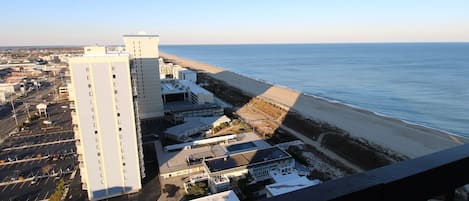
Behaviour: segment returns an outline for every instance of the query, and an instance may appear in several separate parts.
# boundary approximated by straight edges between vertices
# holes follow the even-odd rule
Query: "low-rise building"
[[[184,119],[185,123],[168,128],[165,132],[165,137],[174,140],[181,142],[186,142],[191,140],[191,136],[199,134],[202,136],[208,131],[212,128],[217,126],[223,123],[232,121],[232,120],[224,115],[220,117],[188,117]]]
[[[185,101],[190,102],[194,104],[199,104],[214,103],[214,95],[210,92],[190,81],[186,80],[162,80],[161,84],[161,88],[163,100],[164,105],[165,104],[173,102]]]
[[[69,87],[67,83],[64,84],[58,88],[58,90],[59,96],[68,97],[68,91]]]
[[[165,115],[167,119],[175,123],[183,122],[185,118],[190,117],[205,117],[220,116],[224,114],[224,111],[222,107],[218,105],[213,103],[199,104],[194,104],[187,102],[174,102],[165,104]]]
[[[211,138],[186,143],[171,145],[164,147],[160,141],[156,141],[155,144],[159,165],[160,175],[163,179],[179,176],[198,173],[203,173],[207,171],[201,161],[211,158],[215,158],[235,153],[268,148],[272,146],[261,139],[254,133],[244,133],[246,134],[233,135]]]
[[[231,191],[226,191],[219,193],[206,196],[201,198],[191,200],[194,201],[239,201],[239,199],[235,193],[233,192],[235,191],[229,190]]]
[[[177,65],[175,65],[172,70],[173,70],[172,74],[174,79],[183,80],[189,81],[193,83],[196,83],[197,79],[197,75],[196,72],[193,71],[186,68],[181,67]]]
[[[293,172],[289,174],[285,174],[277,171],[272,171],[269,173],[271,178],[275,183],[268,185],[265,187],[266,193],[267,198],[280,195],[283,194],[302,189],[308,187],[322,183],[318,179],[310,180],[308,178],[300,176],[295,172]]]
[[[253,180],[252,182],[264,181],[270,178],[270,171],[277,171],[286,174],[292,173],[294,166],[294,159],[286,152],[277,147],[271,147],[269,148],[249,151],[226,155],[215,158],[207,159],[203,161],[204,167],[210,178],[219,178],[244,177],[249,174]],[[212,186],[209,189],[218,189],[224,187]],[[217,185],[214,182],[208,184]],[[224,186],[224,183],[220,184]]]
[[[169,79],[186,80],[195,83],[197,82],[197,74],[196,72],[172,63],[164,63],[163,59],[159,58],[160,72],[160,79]]]

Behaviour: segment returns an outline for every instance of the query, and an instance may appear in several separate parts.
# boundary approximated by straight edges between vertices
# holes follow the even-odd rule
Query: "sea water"
[[[469,137],[469,43],[371,43],[369,44],[303,44],[259,45],[190,45],[160,46],[161,51],[183,57],[224,68],[237,73],[294,89],[302,92],[366,109],[379,114],[398,118],[408,122],[442,130],[458,135]]]

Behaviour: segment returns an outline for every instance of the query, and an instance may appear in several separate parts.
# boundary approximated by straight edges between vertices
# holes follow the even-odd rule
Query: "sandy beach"
[[[352,136],[365,139],[370,142],[392,150],[408,157],[413,158],[469,142],[469,139],[456,136],[440,131],[420,126],[408,124],[398,119],[380,116],[368,111],[351,107],[340,103],[335,103],[319,98],[307,95],[291,89],[273,85],[231,72],[218,67],[205,64],[195,61],[160,52],[160,56],[164,58],[174,60],[176,64],[198,70],[207,72],[213,78],[224,81],[228,84],[241,90],[247,94],[254,97],[261,97],[269,100],[303,116],[314,120],[328,123],[346,131]]]

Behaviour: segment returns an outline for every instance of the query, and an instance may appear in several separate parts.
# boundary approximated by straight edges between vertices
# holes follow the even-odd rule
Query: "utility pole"
[[[13,98],[11,98],[10,101],[12,108],[13,113],[13,117],[14,117],[17,128],[18,128],[18,122],[15,108],[13,102]]]
[[[26,106],[26,110],[28,115],[28,118],[32,118],[31,117],[29,109],[29,103],[26,103],[25,106]]]

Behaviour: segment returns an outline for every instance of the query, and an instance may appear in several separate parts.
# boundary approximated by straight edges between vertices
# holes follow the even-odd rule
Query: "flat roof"
[[[162,95],[173,94],[178,94],[187,92],[187,88],[183,85],[176,81],[172,80],[166,80],[161,82]]]
[[[235,191],[229,190],[231,191],[226,191],[219,193],[215,193],[217,194],[210,195],[196,199],[191,200],[194,201],[239,201],[239,199],[235,193],[233,192]]]
[[[213,153],[214,157],[219,157],[228,154],[226,147],[227,146],[240,143],[248,142],[252,142],[257,146],[250,149],[264,149],[272,146],[261,139],[254,133],[249,132],[245,134],[235,142],[226,144],[220,144],[222,150],[212,150],[212,146],[208,144],[191,148],[192,149],[185,149],[178,151],[172,151],[168,152],[164,151],[164,147],[159,140],[155,142],[155,146],[157,154],[160,169],[160,173],[163,174],[181,170],[189,168],[189,165],[187,164],[187,160],[190,156],[205,155],[209,152]]]
[[[164,133],[171,135],[181,137],[179,136],[183,136],[189,131],[193,131],[198,129],[203,128],[208,126],[208,124],[200,121],[186,121],[185,123],[168,128]]]
[[[291,157],[289,154],[277,147],[272,147],[263,149],[238,153],[217,158],[211,159],[204,161],[210,172],[216,172],[234,168],[244,166],[251,166],[264,163],[278,160]]]
[[[272,196],[275,196],[287,193],[305,188],[315,185],[319,184],[321,182],[320,181],[316,179],[314,180],[310,180],[305,177],[299,177],[297,178],[288,180],[268,185],[265,187],[267,191],[269,191]]]
[[[205,89],[201,87],[195,83],[192,82],[187,80],[179,80],[179,82],[180,84],[186,86],[184,87],[188,87],[191,92],[196,93],[203,94],[207,94],[211,95],[212,93]]]
[[[231,120],[232,119],[230,119],[224,115],[220,117],[217,116],[213,117],[188,117],[184,118],[184,123],[182,124],[171,127],[166,130],[165,133],[168,134],[176,136],[181,136],[185,135],[187,131],[192,131],[210,126],[214,123],[218,121],[227,122]]]

